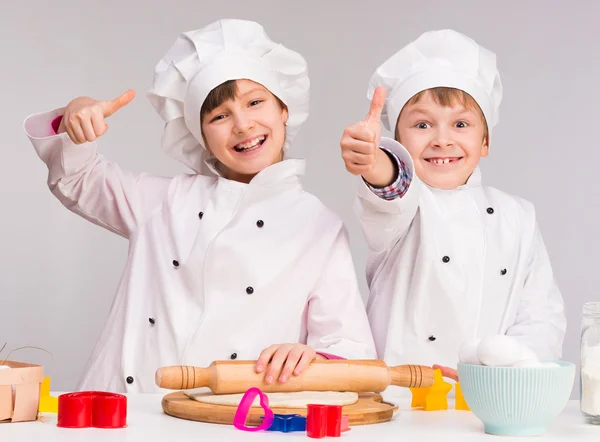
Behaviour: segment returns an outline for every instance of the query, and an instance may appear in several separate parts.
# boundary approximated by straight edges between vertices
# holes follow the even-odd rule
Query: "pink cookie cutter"
[[[274,418],[274,413],[269,407],[269,403],[267,395],[262,392],[259,388],[253,387],[246,391],[235,413],[233,424],[235,428],[243,431],[254,432],[268,429],[272,425]],[[260,404],[264,411],[264,418],[261,424],[255,427],[249,427],[245,426],[246,420],[256,396],[260,396]]]

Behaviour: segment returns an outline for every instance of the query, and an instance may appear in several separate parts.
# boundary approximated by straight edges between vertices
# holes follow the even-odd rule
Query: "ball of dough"
[[[546,362],[542,364],[546,367],[560,367],[560,365],[554,362]]]
[[[459,350],[459,361],[464,364],[481,365],[481,363],[477,355],[478,347],[481,341],[481,340],[477,338],[473,338],[464,342],[461,346]]]
[[[513,366],[513,367],[517,368],[536,367],[543,367],[546,365],[543,363],[536,359],[527,359],[516,362]]]
[[[538,359],[535,353],[528,347],[522,344],[521,345],[522,349],[521,356],[521,360],[538,360]]]
[[[483,339],[478,347],[477,356],[483,365],[490,366],[512,366],[521,360],[522,354],[522,346],[516,339],[503,335],[495,335]]]

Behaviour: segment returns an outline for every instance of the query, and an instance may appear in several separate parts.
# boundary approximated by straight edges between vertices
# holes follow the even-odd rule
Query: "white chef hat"
[[[395,131],[397,120],[404,105],[415,95],[421,91],[436,87],[446,87],[459,89],[470,94],[480,107],[486,120],[489,132],[497,124],[499,117],[499,107],[502,97],[502,86],[499,73],[496,66],[496,58],[495,54],[480,46],[473,40],[462,34],[452,30],[438,30],[425,33],[393,55],[378,68],[369,83],[368,98],[372,99],[374,91],[380,85],[386,89],[386,99],[381,118],[386,129]]]
[[[172,157],[182,162],[196,172],[203,174],[218,174],[214,166],[214,160],[205,147],[201,132],[200,115],[201,107],[211,90],[229,80],[248,79],[261,84],[287,105],[289,114],[284,149],[288,148],[298,131],[300,125],[308,118],[309,82],[306,60],[299,54],[270,40],[262,26],[255,22],[235,19],[222,19],[198,30],[183,33],[155,67],[154,78],[147,97],[166,124],[161,143],[164,150]]]

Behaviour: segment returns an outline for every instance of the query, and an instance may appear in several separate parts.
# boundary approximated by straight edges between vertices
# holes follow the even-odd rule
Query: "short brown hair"
[[[237,92],[237,87],[236,80],[228,80],[211,90],[202,105],[200,113],[200,120],[202,121],[205,115],[211,112],[226,101],[235,99]],[[273,94],[282,109],[287,109],[287,107],[278,97]]]
[[[488,125],[482,110],[473,97],[465,91],[459,89],[446,87],[434,87],[436,88],[427,89],[420,92],[413,96],[405,105],[405,106],[418,103],[427,92],[430,92],[433,99],[436,103],[444,107],[450,107],[458,103],[468,109],[474,110],[479,113],[484,123],[484,138],[487,138],[488,134]]]

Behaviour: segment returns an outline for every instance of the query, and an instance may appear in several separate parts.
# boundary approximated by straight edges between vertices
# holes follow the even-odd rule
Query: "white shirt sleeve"
[[[64,113],[64,109],[57,109],[52,111],[33,115],[27,118],[24,123],[24,129],[40,158],[48,167],[48,186],[51,191],[66,208],[88,220],[111,231],[128,238],[135,229],[161,207],[172,179],[144,174],[135,174],[121,170],[119,166],[103,158],[97,151],[97,143],[93,142],[76,145],[70,139],[67,133],[55,135],[51,128],[51,123],[54,118]]]
[[[566,331],[566,320],[563,299],[554,278],[549,257],[539,228],[536,226],[529,265],[522,295],[514,324],[508,328],[506,334],[515,338],[535,352],[538,358],[545,360],[560,360],[562,356],[562,350],[563,342]]]
[[[342,226],[331,248],[330,254],[327,260],[314,290],[309,297],[308,303],[306,324],[307,332],[307,345],[313,347],[316,351],[330,354],[348,359],[372,359],[376,358],[375,348],[364,304],[360,294],[346,229]]]
[[[382,198],[374,193],[362,178],[360,180],[357,198],[354,207],[370,250],[373,253],[379,253],[389,249],[405,234],[416,214],[418,209],[421,183],[414,170],[414,163],[408,151],[399,143],[392,139],[382,137],[380,146],[392,152],[410,169],[412,178],[407,190],[402,197],[389,200]]]

